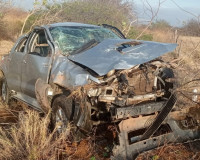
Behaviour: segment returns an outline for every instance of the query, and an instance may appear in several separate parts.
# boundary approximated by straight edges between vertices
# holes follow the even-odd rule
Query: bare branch
[[[189,14],[198,19],[199,19],[199,16],[196,15],[191,12],[188,11],[183,8],[179,5],[173,0],[171,0],[172,2],[173,3],[181,10]]]
[[[25,26],[27,22],[27,21],[31,15],[32,16],[35,12],[37,10],[34,10],[30,12],[25,19],[21,30],[20,35],[22,35],[24,31]]]
[[[149,0],[145,0],[146,3],[148,7],[147,6],[147,10],[151,13],[151,17],[150,21],[143,31],[135,38],[138,39],[139,39],[147,29],[151,26],[153,21],[156,17],[160,9],[161,4],[165,2],[166,1],[163,1],[159,0],[158,5],[158,6],[155,12],[154,12],[152,7],[148,1]]]

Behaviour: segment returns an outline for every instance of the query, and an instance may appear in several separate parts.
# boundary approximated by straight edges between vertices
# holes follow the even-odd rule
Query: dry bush
[[[174,32],[171,30],[164,31],[160,30],[153,30],[155,31],[151,31],[153,35],[153,40],[155,41],[169,43],[175,43]]]
[[[15,40],[18,36],[20,32],[24,20],[26,15],[27,15],[27,12],[13,6],[10,2],[2,0],[0,0],[0,40]]]
[[[179,45],[178,46],[174,52],[166,54],[162,56],[164,61],[170,62],[174,61],[175,63],[174,68],[176,79],[176,90],[178,94],[178,101],[177,105],[179,108],[192,106],[197,104],[192,101],[192,97],[194,94],[192,93],[194,89],[197,89],[199,94],[200,90],[200,71],[199,73],[200,67],[199,63],[200,59],[200,37],[182,36],[179,35],[179,33],[175,34],[175,31],[171,30],[165,31],[157,30],[151,31],[153,30],[148,30],[147,32],[152,34],[153,35],[153,39],[154,41],[171,43],[176,43]],[[187,83],[191,81],[193,82],[189,83]],[[194,82],[192,81],[195,80]]]
[[[40,118],[39,113],[32,111],[27,110],[26,112],[27,113],[22,115],[19,119],[18,125],[12,126],[10,129],[6,130],[4,128],[0,128],[0,159],[5,159],[14,160],[18,159],[25,160],[51,159],[55,160],[57,155],[56,152],[56,146],[60,145],[62,143],[63,139],[63,135],[60,137],[55,139],[54,134],[54,132],[50,133],[49,132],[48,126],[49,122],[49,117]]]
[[[200,35],[200,24],[199,17],[195,17],[195,19],[191,19],[186,22],[185,23],[183,27],[181,29],[181,34],[183,35],[190,36],[194,36],[199,37]]]
[[[14,160],[18,159],[23,160],[51,160],[78,159],[76,160],[82,159],[82,160],[91,158],[96,159],[106,159],[109,153],[106,152],[104,148],[108,145],[105,142],[105,136],[101,131],[101,141],[97,142],[97,138],[95,134],[88,137],[79,142],[72,141],[73,135],[67,136],[66,137],[66,133],[62,133],[59,137],[57,134],[56,129],[52,132],[49,131],[49,115],[45,116],[46,117],[41,117],[38,112],[26,109],[27,106],[23,106],[25,112],[20,112],[19,119],[17,124],[10,127],[6,126],[7,127],[0,127],[0,159],[3,160],[5,159]],[[20,103],[15,105],[20,105]],[[16,106],[12,106],[12,107],[18,107]]]
[[[193,96],[191,96],[194,89],[197,89],[199,93],[200,91],[200,71],[199,73],[200,68],[199,64],[200,56],[200,38],[196,37],[184,37],[180,36],[178,42],[179,46],[176,51],[177,51],[178,58],[176,70],[177,83],[179,88],[178,90],[180,91],[181,95],[179,99],[179,100],[183,105],[187,107],[190,105],[193,105],[196,104],[191,101],[192,97]],[[192,83],[187,83],[190,82]]]
[[[7,26],[5,21],[3,17],[4,16],[0,16],[0,40],[7,39],[5,40],[10,39],[8,32],[10,31],[7,30]]]
[[[4,54],[8,54],[9,52],[10,51],[11,51],[12,46],[13,48],[14,42],[10,41],[2,40],[0,42],[0,56]]]
[[[115,26],[126,31],[129,27],[130,22],[131,24],[131,20],[135,19],[135,16],[133,10],[132,2],[129,0],[71,0],[67,1],[59,2],[43,5],[43,6],[36,9],[29,13],[29,17],[25,23],[25,27],[22,32],[29,32],[34,26],[39,25],[49,24],[57,22],[75,22],[93,24],[99,25],[100,24],[110,24]]]
[[[13,6],[11,6],[5,10],[6,14],[5,12],[4,20],[6,27],[6,29],[7,33],[6,33],[8,38],[7,39],[15,41],[17,37],[21,34],[20,33],[25,17],[27,16],[27,12]],[[5,37],[4,39],[6,39]]]
[[[0,0],[0,40],[5,39],[10,39],[9,30],[7,28],[7,24],[5,18],[6,12],[7,14],[7,8],[11,7],[9,6],[11,5],[5,2],[7,1]]]

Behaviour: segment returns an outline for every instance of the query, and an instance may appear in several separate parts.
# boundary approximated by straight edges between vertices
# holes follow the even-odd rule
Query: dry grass
[[[25,11],[24,11],[21,9],[13,7],[9,7],[11,8],[7,8],[5,12],[6,12],[5,15],[4,20],[6,24],[6,28],[5,30],[7,31],[7,35],[9,38],[9,39],[14,41],[19,37],[21,29],[23,25],[25,19],[28,13]]]
[[[3,160],[47,160],[60,160],[73,159],[78,160],[83,159],[81,160],[96,159],[108,159],[107,153],[104,148],[107,144],[105,140],[96,142],[95,134],[84,139],[78,143],[71,140],[74,135],[66,136],[66,132],[58,136],[55,128],[54,132],[50,132],[49,125],[50,121],[49,116],[41,117],[38,112],[24,108],[25,111],[20,111],[19,117],[18,119],[18,123],[10,126],[6,126],[0,127],[0,159]]]
[[[195,104],[190,100],[191,98],[191,92],[196,88],[199,92],[200,90],[200,82],[199,80],[189,84],[185,85],[186,83],[196,79],[200,79],[200,71],[199,73],[200,67],[199,63],[200,59],[200,37],[197,37],[175,36],[174,32],[170,30],[163,32],[164,31],[160,31],[156,30],[158,31],[152,31],[154,41],[173,43],[177,42],[178,46],[174,52],[167,54],[163,56],[163,59],[169,62],[175,61],[174,62],[174,68],[177,80],[176,87],[177,90],[179,94],[178,99],[178,107],[186,107]]]
[[[167,144],[157,149],[153,150],[149,152],[144,153],[137,157],[137,160],[179,160],[200,159],[200,153],[195,151],[194,149],[193,151],[191,146],[195,144],[190,143],[188,144],[184,144],[186,145],[180,144],[176,145],[170,144],[167,145]],[[199,146],[199,141],[198,144]]]
[[[19,159],[23,160],[24,159],[29,160],[50,159],[55,160],[57,155],[56,152],[56,146],[60,145],[61,144],[63,140],[63,136],[60,137],[55,139],[54,134],[54,132],[50,133],[48,128],[49,120],[48,116],[43,118],[40,118],[39,114],[36,112],[27,110],[25,114],[23,114],[20,116],[18,124],[13,126],[7,130],[1,127],[0,130],[0,159],[5,159],[14,160]]]
[[[153,39],[155,41],[169,43],[174,43],[175,41],[175,37],[174,33],[170,30],[165,30],[167,31],[152,31]]]
[[[9,8],[7,8],[5,12],[6,12],[5,16],[5,20],[10,23],[10,22],[12,23],[14,21],[19,21],[23,22],[25,19],[28,13],[25,11],[24,11],[21,9],[13,7]]]
[[[7,41],[3,40],[4,41],[0,41],[0,55],[4,54],[8,54],[9,50],[10,51],[14,44],[15,43],[11,41]]]
[[[176,56],[178,60],[177,63],[176,71],[177,81],[177,85],[179,92],[181,95],[179,98],[179,102],[183,104],[181,105],[186,107],[189,105],[194,105],[194,104],[191,100],[190,102],[191,96],[191,92],[195,89],[197,89],[199,93],[200,91],[200,80],[199,82],[200,76],[200,71],[199,73],[200,67],[199,63],[200,59],[200,37],[184,37],[180,36],[178,40],[179,47],[176,50]],[[189,82],[194,80],[198,80],[191,83],[188,83]],[[186,96],[187,97],[186,99],[182,98]],[[183,85],[186,84],[187,83],[187,85]],[[187,96],[190,95],[189,97]]]

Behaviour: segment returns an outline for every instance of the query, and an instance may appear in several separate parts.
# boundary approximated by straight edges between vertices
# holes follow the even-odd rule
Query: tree
[[[69,1],[60,2],[56,2],[52,4],[47,3],[43,4],[43,8],[42,8],[36,12],[32,13],[28,18],[27,23],[24,30],[28,31],[31,26],[38,25],[53,23],[58,22],[79,22],[83,23],[96,24],[96,25],[105,23],[116,26],[120,29],[122,29],[126,30],[131,22],[135,17],[133,13],[133,5],[131,1],[121,0],[67,0]]]
[[[38,1],[40,0],[34,0],[33,6],[34,5],[33,9],[29,12],[24,21],[23,25],[21,29],[21,36],[23,34],[24,30],[24,29],[29,18],[33,15],[40,11],[42,8],[42,6],[43,8],[46,4],[47,6],[48,0],[44,0]]]
[[[190,20],[184,24],[184,26],[182,28],[182,34],[190,36],[200,36],[200,24],[198,20],[196,19],[192,19]]]
[[[171,28],[170,24],[165,20],[156,20],[156,21],[152,23],[152,27],[151,28],[155,30],[167,30]]]
[[[11,35],[9,33],[8,26],[7,28],[7,23],[5,19],[5,15],[7,14],[8,8],[11,8],[11,4],[3,0],[0,0],[0,40],[5,39],[11,39]]]

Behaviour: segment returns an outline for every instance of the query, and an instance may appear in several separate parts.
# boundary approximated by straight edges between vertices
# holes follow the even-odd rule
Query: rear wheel
[[[3,78],[1,84],[1,97],[4,104],[8,104],[9,102],[10,96],[9,95],[9,91],[6,80],[7,79]]]

